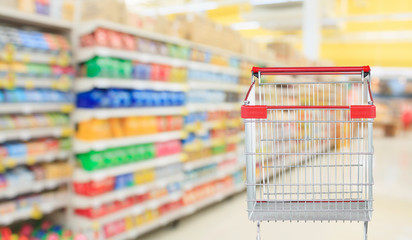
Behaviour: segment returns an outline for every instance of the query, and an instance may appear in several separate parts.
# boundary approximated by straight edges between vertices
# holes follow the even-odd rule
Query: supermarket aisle
[[[375,164],[374,168],[375,184],[375,200],[373,220],[370,224],[369,239],[412,240],[412,192],[411,188],[412,178],[412,134],[396,138],[375,137]],[[225,239],[248,240],[255,239],[255,225],[247,220],[246,211],[246,195],[242,193],[230,199],[202,211],[181,221],[177,229],[165,228],[142,237],[141,240],[181,240],[185,239],[196,240]],[[262,239],[338,239],[362,239],[363,224],[357,223],[323,223],[285,223],[262,223]]]

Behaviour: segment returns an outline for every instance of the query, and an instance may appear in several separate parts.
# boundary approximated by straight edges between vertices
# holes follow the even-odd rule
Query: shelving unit
[[[3,21],[11,22],[28,26],[39,27],[45,29],[59,31],[70,31],[72,27],[72,23],[67,21],[48,17],[37,14],[32,14],[23,12],[10,8],[0,7],[0,20]]]
[[[24,182],[18,187],[16,187],[12,186],[5,189],[1,192],[0,193],[0,199],[8,198],[12,198],[21,195],[29,193],[35,193],[50,189],[53,189],[63,184],[67,184],[68,183],[70,179],[66,178],[62,178],[64,179],[58,179],[42,180],[29,183],[24,183]]]
[[[49,117],[40,124],[13,124],[14,127],[0,129],[0,147],[10,154],[0,159],[0,172],[8,184],[0,189],[0,204],[8,205],[15,210],[2,213],[0,219],[0,226],[10,225],[18,221],[39,218],[56,210],[66,208],[69,202],[67,188],[71,180],[70,176],[53,177],[50,173],[43,172],[43,179],[33,173],[34,169],[46,171],[48,166],[65,163],[71,157],[72,153],[69,146],[50,147],[47,151],[40,152],[40,144],[48,144],[43,141],[50,140],[49,144],[62,144],[62,138],[67,139],[73,135],[73,128],[69,122],[62,124],[54,122],[52,115],[44,114],[63,114],[69,117],[74,108],[73,101],[57,101],[48,97],[42,97],[43,101],[23,100],[17,100],[16,96],[8,98],[2,96],[2,102],[0,102],[0,116],[11,119],[20,116],[31,118],[30,122],[41,121],[37,119],[40,114]],[[41,91],[50,90],[65,92],[70,92],[71,86],[70,76],[63,71],[59,76],[51,71],[52,67],[66,69],[71,66],[71,50],[60,48],[64,43],[58,42],[59,49],[53,48],[51,42],[44,43],[49,47],[40,49],[40,42],[29,47],[11,48],[7,51],[1,51],[0,61],[6,64],[18,64],[16,68],[7,67],[9,77],[0,81],[1,91],[14,91],[18,89],[32,92],[37,91],[37,99]],[[36,14],[24,13],[10,8],[0,7],[0,20],[2,27],[8,27],[6,31],[14,31],[15,35],[21,37],[25,34],[17,35],[17,31],[24,29],[37,32],[37,36],[43,33],[56,34],[48,36],[59,42],[55,35],[59,35],[69,39],[72,26],[71,22],[66,21]],[[25,168],[25,174],[32,173],[35,179],[29,182],[17,178],[24,178],[16,172]],[[57,189],[64,195],[64,199],[56,198],[51,202],[49,197],[42,197],[57,191],[53,189]],[[32,200],[26,200],[25,206],[18,202],[34,196],[39,199],[48,199],[34,205]],[[39,69],[25,67],[29,64],[37,67],[48,68],[48,73],[39,74]],[[31,151],[27,144],[33,144]],[[6,177],[12,175],[13,181]],[[26,150],[22,153],[23,144]],[[16,42],[8,42],[12,46]],[[4,39],[8,39],[4,33]],[[19,93],[20,99],[23,93]],[[44,121],[49,121],[46,125]]]
[[[142,144],[155,144],[175,140],[183,140],[182,152],[173,154],[89,171],[84,169],[77,163],[72,177],[74,183],[98,182],[107,178],[112,178],[147,170],[153,170],[179,164],[181,169],[170,176],[161,178],[157,177],[152,181],[121,189],[117,189],[94,196],[86,196],[73,192],[69,199],[70,203],[70,224],[73,229],[87,232],[96,231],[101,234],[103,226],[128,216],[141,214],[150,209],[155,211],[162,206],[182,199],[192,191],[198,188],[233,176],[242,172],[245,167],[240,142],[243,138],[241,118],[224,118],[215,119],[185,124],[183,129],[142,135],[94,140],[83,140],[73,133],[73,126],[64,126],[11,130],[4,132],[0,141],[25,140],[43,137],[67,137],[74,136],[73,151],[75,155],[127,147]],[[95,119],[108,120],[115,118],[154,116],[180,116],[185,117],[191,114],[212,114],[216,112],[227,114],[234,114],[240,110],[242,93],[248,88],[236,82],[205,81],[200,79],[187,77],[185,82],[161,81],[125,78],[89,77],[80,76],[72,83],[61,79],[45,78],[17,78],[13,86],[27,89],[46,88],[66,91],[71,90],[78,94],[97,89],[109,90],[114,89],[163,91],[172,92],[209,91],[239,95],[236,99],[213,102],[209,101],[197,102],[188,101],[182,106],[134,107],[110,108],[79,108],[70,103],[25,103],[7,104],[0,110],[0,114],[24,114],[56,112],[71,113],[71,120],[76,124]],[[93,47],[76,46],[76,52],[74,62],[78,65],[97,56],[131,60],[146,64],[157,64],[213,74],[230,76],[239,80],[242,72],[239,66],[227,66],[168,56],[99,46]],[[239,61],[252,61],[258,63],[262,60],[176,38],[147,32],[118,24],[98,20],[83,23],[79,26],[73,39],[77,39],[84,34],[93,32],[99,27],[129,34],[133,36],[203,51]],[[232,187],[219,191],[204,199],[198,199],[195,203],[183,206],[153,221],[114,237],[114,239],[124,239],[135,237],[162,225],[193,213],[201,208],[219,201],[244,189],[244,185],[237,182]],[[168,187],[171,184],[179,184],[179,189],[161,197],[150,199],[146,201],[94,219],[90,219],[76,214],[74,210],[80,208],[99,208],[107,204]],[[54,151],[46,154],[4,159],[4,168],[10,168],[20,165],[50,162],[71,157],[72,151]],[[39,192],[72,182],[68,179],[53,180],[36,182],[31,189],[23,188],[17,190],[10,188],[0,193],[7,198],[30,192]],[[17,52],[14,56],[15,61],[49,64],[61,64],[66,60],[58,55],[41,53],[29,54],[25,52]],[[186,144],[191,133],[198,137],[206,133],[231,130],[229,137],[220,135]],[[225,148],[229,146],[232,148],[201,158],[191,159],[190,153],[204,149]],[[217,167],[215,172],[196,179],[188,178],[188,173],[212,165]],[[70,31],[71,24],[57,21],[55,25],[46,26],[61,31]],[[65,203],[60,205],[42,206],[37,207],[46,213],[67,206]],[[32,212],[17,213],[23,217],[7,217],[4,223],[28,217]],[[47,24],[39,17],[40,25]]]
[[[136,171],[164,166],[175,163],[180,162],[181,160],[186,158],[185,154],[181,153],[176,154],[143,161],[139,162],[122,165],[93,171],[88,171],[81,169],[76,169],[74,175],[76,180],[81,181],[99,180],[108,177],[112,177],[132,172],[136,172]]]
[[[238,151],[234,150],[197,160],[191,160],[185,150],[178,154],[91,171],[77,168],[73,177],[75,182],[81,182],[98,181],[108,177],[115,177],[147,169],[155,169],[179,163],[183,164],[181,172],[165,179],[161,178],[150,183],[113,191],[92,197],[76,194],[73,199],[73,208],[98,208],[103,205],[164,187],[170,183],[177,182],[181,184],[182,190],[174,192],[159,199],[152,199],[140,204],[94,219],[89,219],[75,214],[73,224],[74,229],[88,230],[93,226],[98,226],[98,233],[106,225],[131,215],[137,215],[148,209],[155,209],[164,204],[178,200],[188,191],[195,187],[221,179],[243,170],[244,164],[236,164],[224,167],[215,174],[195,182],[187,181],[185,171],[189,171],[212,164],[218,164],[228,159],[236,159]],[[80,77],[75,81],[74,88],[75,92],[80,93],[96,89],[130,89],[186,92],[190,90],[208,90],[223,91],[238,94],[241,89],[237,83],[204,82],[194,79],[182,83],[147,80],[93,77],[93,78]],[[77,108],[73,115],[74,121],[78,123],[92,119],[108,119],[116,117],[155,116],[186,116],[191,113],[200,112],[223,111],[239,111],[240,103],[225,102],[209,103],[189,103],[181,107],[176,107],[104,108],[87,109]],[[202,71],[216,74],[226,74],[236,77],[240,74],[239,68],[235,67],[222,66],[184,59],[135,51],[116,49],[108,47],[94,46],[96,47],[79,47],[76,62],[82,63],[96,56],[131,60],[146,63],[161,64],[173,67],[183,68],[192,71]],[[187,124],[182,131],[167,132],[141,136],[116,138],[102,140],[88,141],[75,138],[74,149],[77,154],[138,144],[162,142],[177,139],[186,139],[193,130],[197,129],[197,124]],[[138,37],[170,44],[209,51],[215,54],[222,54],[221,51],[178,39],[151,33],[105,21],[89,21],[81,24],[78,30],[79,37],[93,32],[98,28],[108,29]],[[207,131],[214,129],[223,129],[227,127],[237,128],[241,127],[240,119],[233,119],[225,123],[221,120],[209,121],[200,124],[200,129]],[[210,148],[225,144],[237,144],[240,139],[239,134],[226,138],[218,137],[204,142],[201,146]],[[180,212],[191,212],[199,208],[190,206]],[[210,203],[227,196],[219,193]],[[227,57],[240,56],[227,52],[223,52]],[[136,233],[130,231],[126,236],[130,237]],[[135,230],[146,229],[145,225]],[[120,235],[115,239],[123,239]]]
[[[70,113],[74,108],[73,104],[71,103],[5,103],[1,105],[0,114],[25,114],[38,113],[53,112],[57,112]]]
[[[84,92],[90,90],[94,88],[107,89],[111,88],[132,89],[145,89],[161,91],[188,91],[188,86],[184,83],[179,83],[159,81],[152,81],[132,79],[121,79],[99,78],[77,78],[75,86],[74,91],[79,92]]]
[[[103,204],[112,202],[118,200],[123,200],[131,196],[147,193],[151,189],[156,188],[160,188],[170,183],[181,181],[183,180],[183,175],[176,175],[174,176],[165,178],[160,180],[134,187],[124,189],[103,194],[93,197],[79,196],[75,196],[73,200],[73,206],[78,207],[98,207]],[[144,204],[149,204],[151,200],[149,202]],[[77,226],[81,226],[81,224]]]
[[[79,122],[88,120],[93,119],[105,119],[132,116],[159,116],[180,115],[184,113],[188,110],[183,107],[157,107],[149,108],[144,107],[140,108],[102,108],[94,109],[78,108],[73,116],[75,122]]]
[[[120,239],[118,240],[127,239],[131,239],[136,238],[146,233],[154,230],[186,216],[188,216],[208,206],[221,201],[226,198],[242,191],[246,188],[243,184],[241,185],[235,186],[231,189],[221,192],[203,200],[191,205],[181,208],[183,209],[176,210],[161,217],[140,227],[134,229],[123,233],[115,237],[109,239]]]
[[[173,132],[168,132],[141,136],[131,137],[115,138],[103,140],[93,141],[85,141],[77,139],[74,140],[74,152],[79,153],[89,152],[93,150],[98,151],[110,148],[122,147],[137,144],[164,141],[179,139],[183,138],[187,134],[183,131],[171,131]]]
[[[0,224],[3,225],[9,225],[20,220],[22,220],[31,219],[33,215],[38,213],[39,212],[43,214],[48,214],[59,209],[65,208],[69,204],[68,200],[64,201],[61,201],[45,202],[37,206],[35,210],[32,208],[26,208],[22,210],[19,210],[16,212],[3,215],[1,219],[0,220]]]

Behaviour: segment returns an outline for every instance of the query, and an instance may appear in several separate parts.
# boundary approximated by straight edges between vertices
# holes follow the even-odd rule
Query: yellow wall
[[[322,59],[328,59],[333,61],[337,65],[360,65],[385,66],[412,67],[412,42],[394,43],[340,43],[322,43],[321,54]]]
[[[345,40],[329,42],[323,43],[321,49],[321,58],[331,60],[337,65],[359,65],[386,66],[412,67],[412,39],[394,40],[393,42],[387,41],[382,41],[379,39],[367,42],[357,42],[349,39],[349,41]],[[389,17],[385,17],[385,15],[404,13],[412,13],[412,0],[347,0],[347,6],[342,17],[361,16],[379,16],[384,18],[377,21],[350,21],[345,24],[344,28],[339,31],[324,31],[323,37],[343,36],[350,34],[366,32],[386,32],[387,35],[391,31],[412,31],[412,19],[398,20],[394,20]],[[337,6],[343,6],[339,0]],[[342,13],[342,9],[338,9],[338,12]]]
[[[323,37],[325,41],[322,43],[320,55],[322,59],[332,60],[336,65],[363,65],[367,64],[377,66],[395,66],[412,67],[412,39],[396,39],[395,37],[393,42],[376,39],[362,42],[349,38],[353,34],[362,34],[366,32],[391,34],[394,31],[412,32],[412,19],[393,20],[389,15],[393,14],[412,13],[412,0],[336,0],[336,13],[337,17],[346,18],[350,19],[343,25],[343,28],[335,29],[323,29]],[[211,19],[225,25],[244,21],[240,14],[251,10],[251,6],[247,4],[241,4],[222,7],[215,10],[208,11],[207,16]],[[294,41],[292,44],[301,50],[301,31],[277,31],[262,29],[255,29],[253,30],[244,30],[239,32],[245,37],[262,36],[271,36],[277,39],[282,39],[282,36],[289,35],[294,35],[298,41]],[[356,21],[350,18],[360,16],[377,16],[379,20],[360,21]]]

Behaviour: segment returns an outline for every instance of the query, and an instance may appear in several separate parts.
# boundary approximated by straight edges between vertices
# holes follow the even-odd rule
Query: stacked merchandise
[[[138,226],[143,225],[178,207],[182,193],[181,186],[182,176],[181,171],[182,167],[181,160],[184,156],[180,140],[183,135],[183,116],[186,99],[186,69],[167,60],[174,58],[185,59],[187,54],[187,48],[146,39],[104,28],[100,28],[81,36],[80,60],[81,76],[76,85],[77,95],[77,109],[73,117],[78,125],[75,148],[79,165],[74,174],[74,184],[75,194],[74,203],[75,225],[89,234],[118,239],[119,234],[126,233]],[[111,54],[100,54],[99,49],[104,49]],[[92,229],[93,224],[98,223],[98,229]],[[83,54],[92,50],[92,54]],[[98,230],[93,233],[89,230]]]
[[[61,239],[62,240],[85,240],[87,239],[84,235],[80,234],[75,234],[69,230],[65,230],[61,225],[56,224],[52,224],[51,221],[43,221],[39,222],[29,223],[23,225],[16,229],[11,229],[7,227],[0,228],[0,239],[7,240],[17,239],[22,240],[36,239],[55,240]]]
[[[377,67],[372,70],[374,70],[373,79],[371,88],[378,108],[377,117],[374,123],[374,126],[382,129],[385,136],[392,137],[398,133],[404,131],[412,130],[412,80],[410,77],[412,74],[412,68],[395,68]]]
[[[241,139],[240,131],[242,127],[239,115],[238,83],[239,59],[191,46],[188,42],[175,40],[114,24],[109,27],[84,23],[84,31],[80,31],[81,47],[78,53],[81,73],[75,84],[77,95],[77,108],[73,117],[77,124],[77,130],[74,148],[78,165],[74,172],[73,229],[84,232],[91,238],[101,237],[119,239],[134,237],[152,229],[191,213],[198,208],[242,189],[243,170],[244,164],[240,163],[237,144]]]
[[[72,133],[69,116],[73,108],[73,97],[70,91],[72,78],[74,77],[74,68],[70,66],[71,54],[69,42],[63,35],[52,34],[33,30],[24,30],[12,27],[1,26],[0,31],[0,46],[2,53],[0,60],[0,136],[0,212],[1,216],[0,225],[9,225],[17,221],[32,218],[39,218],[44,214],[66,207],[68,197],[67,184],[71,177],[72,171],[71,165],[66,161],[70,155],[71,149],[71,142],[69,138]]]
[[[68,21],[73,20],[74,10],[74,0],[2,0],[2,7],[8,7],[7,11],[11,11],[12,9],[16,9],[20,11],[17,11],[13,11],[15,15],[22,14],[18,12],[21,11],[25,13],[35,14],[39,15],[46,16],[56,19],[62,19]]]

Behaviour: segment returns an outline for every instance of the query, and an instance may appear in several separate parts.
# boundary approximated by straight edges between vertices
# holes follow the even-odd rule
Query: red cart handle
[[[283,67],[279,68],[267,67],[253,67],[252,72],[254,75],[259,73],[259,72],[263,75],[309,75],[314,73],[319,74],[328,74],[332,73],[337,74],[360,74],[363,72],[367,75],[370,71],[370,66],[346,66],[344,67]]]

